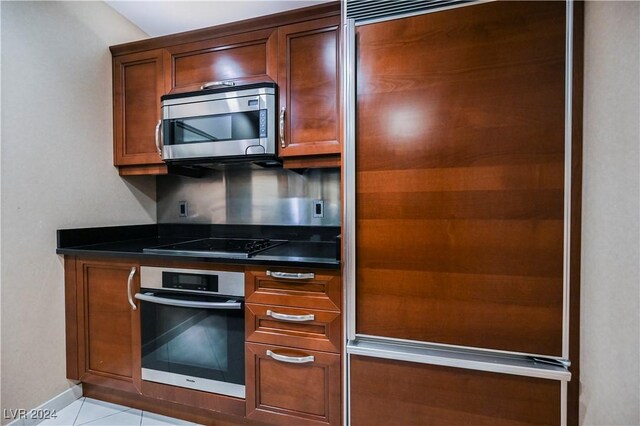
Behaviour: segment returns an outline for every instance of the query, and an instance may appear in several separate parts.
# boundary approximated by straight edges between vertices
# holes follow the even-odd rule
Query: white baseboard
[[[82,384],[77,384],[37,407],[32,410],[25,418],[17,419],[6,425],[7,426],[35,426],[44,420],[33,416],[32,412],[41,410],[50,411],[59,411],[66,407],[81,397],[82,397]]]

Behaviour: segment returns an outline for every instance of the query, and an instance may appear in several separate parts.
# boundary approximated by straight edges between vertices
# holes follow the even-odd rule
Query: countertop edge
[[[103,258],[120,259],[129,259],[138,260],[142,262],[146,260],[160,260],[207,263],[254,266],[311,267],[329,269],[340,269],[342,263],[337,260],[329,260],[321,262],[314,258],[308,261],[301,260],[291,261],[284,260],[255,258],[243,259],[216,258],[208,257],[186,256],[175,256],[134,252],[130,252],[99,250],[90,250],[79,247],[72,247],[68,248],[56,248],[56,254],[74,256]]]

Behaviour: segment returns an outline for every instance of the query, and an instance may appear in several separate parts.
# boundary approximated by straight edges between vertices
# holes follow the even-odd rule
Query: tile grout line
[[[86,400],[86,397],[82,397],[82,400],[81,405],[74,419],[73,424],[75,426],[80,413],[81,412],[83,407]]]
[[[104,416],[91,420],[92,421],[82,423],[76,426],[78,426],[87,425],[99,420],[101,420],[115,415],[134,410],[133,408],[128,408],[128,409],[116,412],[117,413],[112,413],[108,415]]]

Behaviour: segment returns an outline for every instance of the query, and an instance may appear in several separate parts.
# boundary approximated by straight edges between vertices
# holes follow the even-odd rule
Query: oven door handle
[[[210,309],[242,309],[242,303],[232,299],[226,302],[205,302],[189,301],[165,298],[151,295],[148,294],[136,293],[134,298],[143,301],[171,306],[191,308]]]

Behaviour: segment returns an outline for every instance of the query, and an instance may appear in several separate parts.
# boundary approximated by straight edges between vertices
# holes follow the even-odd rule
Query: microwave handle
[[[155,128],[155,144],[159,155],[162,157],[162,151],[161,138],[162,140],[161,134],[161,130],[162,120],[159,120]]]
[[[171,306],[191,308],[210,309],[242,309],[242,304],[233,300],[225,302],[203,302],[179,300],[155,296],[148,294],[136,293],[134,297],[139,300],[159,304]]]
[[[210,82],[205,83],[200,87],[202,91],[203,90],[215,87],[225,86],[229,86],[230,87],[235,86],[235,82],[233,81],[212,81]]]

